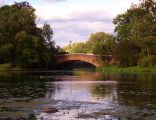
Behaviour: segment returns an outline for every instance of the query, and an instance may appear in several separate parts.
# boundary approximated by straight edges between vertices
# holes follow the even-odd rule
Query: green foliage
[[[51,40],[53,36],[53,30],[49,24],[45,23],[43,26],[42,31],[42,37],[43,37],[45,41],[44,40],[45,43],[43,44],[47,45],[45,46],[52,50],[54,49],[55,42],[53,41],[51,41]]]
[[[148,55],[150,56],[145,56],[140,59],[138,63],[140,65],[144,67],[156,67],[156,56],[154,55]]]
[[[69,46],[66,46],[63,48],[66,52],[71,53],[88,53],[98,55],[106,55],[113,54],[114,50],[115,46],[116,48],[116,43],[112,35],[102,32],[97,32],[99,33],[95,33],[91,34],[91,35],[88,41],[85,42],[87,43],[80,42],[68,45]]]
[[[115,18],[113,22],[116,26],[115,31],[116,35],[116,39],[119,41],[119,45],[118,47],[120,50],[120,46],[124,43],[121,43],[124,41],[128,43],[126,44],[130,44],[127,42],[131,41],[131,43],[135,43],[140,50],[140,52],[138,52],[134,55],[140,56],[147,56],[144,58],[148,58],[148,60],[153,60],[148,57],[148,56],[152,55],[156,55],[156,49],[155,51],[156,45],[156,2],[153,0],[144,0],[138,5],[132,5],[130,9],[129,9],[124,13],[119,15]],[[126,57],[119,52],[118,53],[120,57],[119,61],[122,66],[128,66],[135,65],[128,62],[132,60],[124,60]],[[130,49],[125,47],[126,51],[125,50],[125,54],[126,56],[126,52],[129,56],[129,51]],[[139,58],[142,59],[139,61],[147,61],[143,58]],[[135,60],[135,56],[134,57],[132,56]],[[131,49],[132,51],[134,50],[132,49]]]
[[[4,44],[4,45],[0,47],[0,61],[1,63],[5,63],[9,61],[10,60],[12,56],[13,44],[9,43],[8,43]]]
[[[46,24],[41,28],[37,28],[37,26],[35,22],[36,17],[35,13],[35,9],[27,2],[20,2],[9,6],[9,5],[2,6],[0,9],[0,59],[0,63],[7,63],[5,62],[13,63],[18,66],[31,68],[33,67],[37,68],[38,67],[44,67],[48,65],[56,51],[54,41],[52,41],[53,34],[53,30],[50,26],[50,25]]]
[[[74,43],[64,47],[63,50],[68,53],[87,53],[86,44],[87,43],[80,42],[76,42],[78,43]]]
[[[138,53],[140,53],[140,48],[136,45],[138,44],[136,44],[131,41],[126,40],[124,41],[119,42],[118,47],[116,50],[116,57],[119,61],[119,65],[123,67],[132,66],[137,65],[138,57],[139,59]]]
[[[88,41],[87,42],[87,49],[88,53],[90,53],[98,55],[107,55],[112,54],[114,49],[116,45],[116,43],[112,35],[102,32],[97,32],[99,33],[91,34],[91,35]]]
[[[13,66],[11,65],[13,64],[7,63],[3,64],[0,64],[0,70],[9,69]]]
[[[155,73],[156,72],[156,68],[154,67],[144,67],[138,66],[126,67],[122,68],[124,67],[114,66],[108,66],[101,68],[97,68],[97,71],[107,73],[122,73],[120,74],[125,73],[130,73],[134,74],[139,73]]]
[[[35,50],[28,48],[24,49],[23,49],[21,53],[21,54],[18,55],[16,61],[20,66],[27,68],[32,68],[36,66],[37,66],[38,61],[39,57],[38,55],[39,55]]]

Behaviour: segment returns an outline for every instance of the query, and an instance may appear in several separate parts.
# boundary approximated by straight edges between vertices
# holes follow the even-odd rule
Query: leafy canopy
[[[43,28],[38,28],[35,21],[36,21],[35,9],[27,2],[18,2],[20,3],[15,3],[12,5],[6,5],[1,7],[0,10],[0,59],[0,63],[4,63],[8,62],[12,63],[16,65],[19,65],[23,67],[42,67],[46,65],[51,61],[52,57],[56,51],[55,50],[54,41],[52,41],[53,33],[53,29],[48,24],[44,24]]]

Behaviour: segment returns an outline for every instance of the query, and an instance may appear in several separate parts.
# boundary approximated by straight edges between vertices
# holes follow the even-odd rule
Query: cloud
[[[97,3],[87,2],[89,3],[82,2],[85,4],[80,3],[72,3],[68,1],[63,4],[50,4],[43,6],[36,6],[36,13],[38,17],[39,15],[40,21],[38,25],[40,26],[46,22],[52,26],[54,30],[54,41],[55,39],[57,45],[64,46],[69,44],[69,41],[76,42],[84,41],[88,40],[89,37],[91,33],[99,32],[102,31],[107,33],[111,33],[113,34],[114,27],[115,27],[112,22],[113,19],[117,14],[122,13],[127,10],[131,4],[130,4],[132,0],[128,0],[128,2],[124,0],[119,0],[122,1],[121,4],[115,4],[118,3],[116,0],[111,0],[115,3],[111,3],[111,5],[104,4],[104,2],[99,4],[97,1]],[[58,1],[56,0],[50,0],[54,2]]]
[[[0,0],[0,6],[3,6],[5,2],[4,0]]]
[[[101,31],[109,33],[113,33],[114,26],[113,26],[112,22],[113,16],[107,11],[88,11],[82,12],[78,11],[80,12],[69,12],[62,14],[57,14],[59,15],[54,14],[50,14],[52,15],[48,18],[44,19],[46,16],[42,16],[41,18],[40,24],[42,24],[45,22],[50,23],[54,30],[54,40],[56,41],[57,45],[64,46],[69,44],[69,41],[76,42],[84,41],[88,40],[89,37],[91,33],[99,32]]]
[[[56,42],[56,44],[62,47],[69,44],[69,41],[76,42],[78,42],[83,41],[83,42],[87,41],[91,33],[99,32],[101,31],[109,33],[113,33],[114,26],[112,23],[113,16],[108,12],[106,11],[89,11],[85,12],[78,12],[62,14],[57,15],[57,16],[53,14],[50,19],[50,17],[47,19],[43,19],[46,17],[42,17],[40,24],[42,24],[45,22],[49,23],[53,28],[54,30],[54,39]]]
[[[103,31],[103,32],[112,33],[113,29],[114,29],[114,25],[110,22],[111,23],[99,22],[91,22],[87,21],[89,22],[77,21],[72,21],[67,22],[55,22],[50,24],[53,26],[54,32],[54,40],[56,40],[57,45],[64,46],[70,43],[68,42],[70,41],[74,42],[87,41],[91,33],[93,33]]]
[[[37,20],[37,25],[40,27],[46,22],[51,25],[54,30],[54,40],[56,40],[56,44],[62,46],[69,44],[69,41],[75,42],[82,41],[86,41],[89,37],[91,33],[93,33],[101,31],[109,33],[113,33],[114,27],[115,27],[112,22],[113,18],[118,14],[122,13],[128,9],[130,7],[131,3],[137,3],[140,1],[138,0],[26,0],[33,4],[33,6],[36,10]],[[7,4],[11,4],[14,0],[4,0],[0,0],[1,2],[3,1]],[[18,1],[22,1],[20,0],[15,0]]]
[[[90,12],[86,11],[88,12],[81,12],[69,13],[65,13],[62,15],[63,14],[55,15],[57,14],[52,14],[48,16],[45,16],[47,15],[40,13],[42,12],[38,13],[41,15],[39,15],[42,21],[53,22],[67,22],[71,21],[70,22],[78,21],[89,22],[87,21],[92,22],[98,22],[96,21],[100,22],[99,21],[101,22],[110,23],[111,20],[112,22],[113,16],[111,15],[112,14],[106,11],[88,11]]]

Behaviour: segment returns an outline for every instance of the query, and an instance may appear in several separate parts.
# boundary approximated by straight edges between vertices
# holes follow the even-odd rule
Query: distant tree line
[[[119,63],[119,65],[125,67],[139,65],[147,67],[155,67],[156,65],[156,2],[153,0],[141,0],[139,5],[134,4],[124,13],[116,16],[113,21],[115,25],[114,35],[111,35],[107,33],[101,32],[91,34],[90,38],[84,44],[83,42],[71,44],[63,48],[66,52],[73,53],[90,53],[98,55],[108,55],[110,54],[115,56]]]
[[[11,63],[15,66],[19,66],[27,68],[48,67],[49,64],[51,64],[53,56],[59,51],[55,48],[55,44],[52,39],[53,35],[53,30],[49,24],[45,23],[42,28],[38,28],[36,24],[36,20],[35,9],[27,2],[21,2],[19,3],[15,3],[12,5],[6,5],[1,7],[0,10],[0,64],[5,63]]]
[[[113,54],[114,51],[112,50],[115,48],[116,44],[114,37],[110,34],[102,32],[97,32],[99,33],[92,33],[89,38],[88,41],[84,42],[80,42],[74,43],[64,47],[63,50],[64,50],[69,53],[86,53],[100,55],[108,55]]]

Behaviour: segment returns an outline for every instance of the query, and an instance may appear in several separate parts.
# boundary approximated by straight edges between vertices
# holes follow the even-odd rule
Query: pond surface
[[[39,120],[156,120],[156,74],[105,74],[94,72],[74,71],[76,72],[64,71],[55,71],[33,72],[0,72],[0,119],[9,118],[17,118],[26,117],[32,120],[38,119]],[[46,112],[50,109],[51,110],[55,110],[55,112]]]

